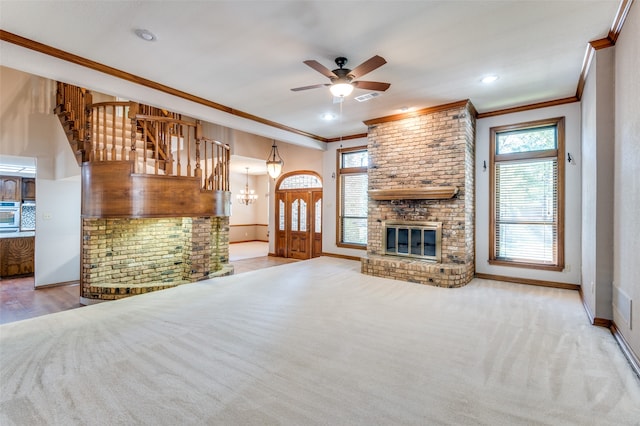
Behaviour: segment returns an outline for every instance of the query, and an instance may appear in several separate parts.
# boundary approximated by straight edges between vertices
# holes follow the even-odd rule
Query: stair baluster
[[[132,161],[135,173],[183,177],[200,177],[200,189],[208,191],[219,190],[228,191],[228,176],[229,146],[213,140],[203,137],[201,123],[182,120],[181,115],[157,108],[133,102],[113,102],[93,103],[91,92],[75,86],[58,82],[56,95],[57,105],[55,110],[66,132],[79,164],[86,162]]]

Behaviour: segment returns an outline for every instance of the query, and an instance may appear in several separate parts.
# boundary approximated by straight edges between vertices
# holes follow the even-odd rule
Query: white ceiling
[[[365,120],[399,113],[402,107],[422,108],[468,99],[482,112],[574,96],[588,41],[606,37],[617,10],[620,0],[530,1],[523,0],[499,1],[414,1],[404,0],[360,1],[116,1],[0,1],[0,27],[6,31],[157,82],[249,114],[325,138],[366,133]],[[334,104],[327,88],[293,92],[290,88],[328,82],[327,78],[302,63],[311,58],[333,70],[335,56],[347,56],[350,69],[374,55],[383,56],[388,62],[361,79],[391,83],[390,89],[368,102],[358,103],[352,97],[368,93],[358,89],[342,105]],[[20,61],[2,60],[10,57],[6,42],[0,52],[0,64],[21,69]],[[157,41],[147,42],[135,36],[134,29],[145,28],[157,35]],[[499,74],[499,80],[488,86],[479,81],[487,74]],[[325,112],[333,112],[339,118],[331,123],[320,118]],[[46,76],[46,66],[40,66],[41,74]]]

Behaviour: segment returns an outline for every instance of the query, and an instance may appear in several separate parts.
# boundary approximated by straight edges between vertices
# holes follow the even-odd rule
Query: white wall
[[[35,286],[80,280],[80,231],[81,225],[80,210],[81,188],[80,176],[76,176],[65,180],[53,180],[41,178],[37,178],[36,228],[35,265]]]
[[[368,142],[367,138],[361,138],[339,142],[335,142],[329,143],[327,149],[323,155],[323,169],[322,174],[324,178],[323,199],[323,252],[348,256],[361,257],[366,255],[366,249],[354,249],[339,247],[336,244],[337,211],[339,207],[336,205],[337,199],[337,150],[341,148],[347,148],[361,146],[367,146]]]
[[[636,354],[640,358],[640,222],[639,218],[640,206],[640,78],[638,77],[640,68],[640,6],[637,1],[631,8],[615,48],[615,119],[614,224],[614,292],[618,290],[633,300],[631,318],[632,324],[628,323],[617,309],[613,309],[613,319],[619,330]]]
[[[592,318],[612,319],[613,242],[613,186],[614,152],[611,148],[614,138],[614,48],[597,50],[588,73],[582,99],[582,232],[582,275],[583,297]]]
[[[581,204],[580,147],[580,104],[576,103],[485,118],[477,120],[476,137],[476,272],[502,276],[576,284],[580,284],[581,252]],[[489,165],[490,151],[490,128],[492,127],[563,116],[565,117],[565,156],[568,151],[574,157],[577,164],[565,164],[565,270],[559,272],[493,265],[489,265],[489,209],[490,193],[489,170],[483,171],[483,162]]]
[[[80,171],[58,119],[52,112],[55,105],[55,84],[51,81],[5,67],[0,68],[0,155],[6,155],[36,158],[37,171],[36,176],[36,227],[35,250],[35,285],[38,286],[80,280],[80,198],[81,188],[79,176]],[[52,218],[43,222],[43,216],[46,211]]]
[[[233,242],[257,240],[264,241],[268,241],[267,231],[268,227],[269,211],[269,176],[265,174],[263,175],[249,175],[249,190],[253,189],[258,197],[254,203],[249,205],[245,205],[239,202],[236,198],[240,191],[245,189],[247,179],[245,174],[232,172],[230,175],[230,190],[232,194],[231,202],[232,204],[231,215],[229,220],[230,226],[229,242]]]

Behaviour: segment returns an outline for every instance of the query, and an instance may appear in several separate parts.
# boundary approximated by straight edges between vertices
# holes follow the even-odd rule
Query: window
[[[564,268],[564,202],[563,198],[564,178],[564,117],[509,126],[491,128],[491,156],[490,160],[491,182],[491,203],[490,264],[526,267],[559,271]]]
[[[315,188],[322,188],[322,184],[319,179],[319,178],[313,175],[303,174],[298,174],[296,175],[288,176],[280,183],[278,189],[282,190],[285,189]]]
[[[367,240],[368,183],[367,169],[368,165],[368,155],[366,147],[358,147],[354,148],[339,149],[337,153],[338,186],[337,195],[339,207],[337,229],[337,246],[366,249]]]

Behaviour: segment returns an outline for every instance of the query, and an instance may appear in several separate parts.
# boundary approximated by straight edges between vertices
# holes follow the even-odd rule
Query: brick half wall
[[[81,287],[81,298],[89,300],[110,300],[205,279],[228,264],[228,217],[205,217],[193,218],[180,218],[136,219],[102,219],[86,218],[82,220]]]

